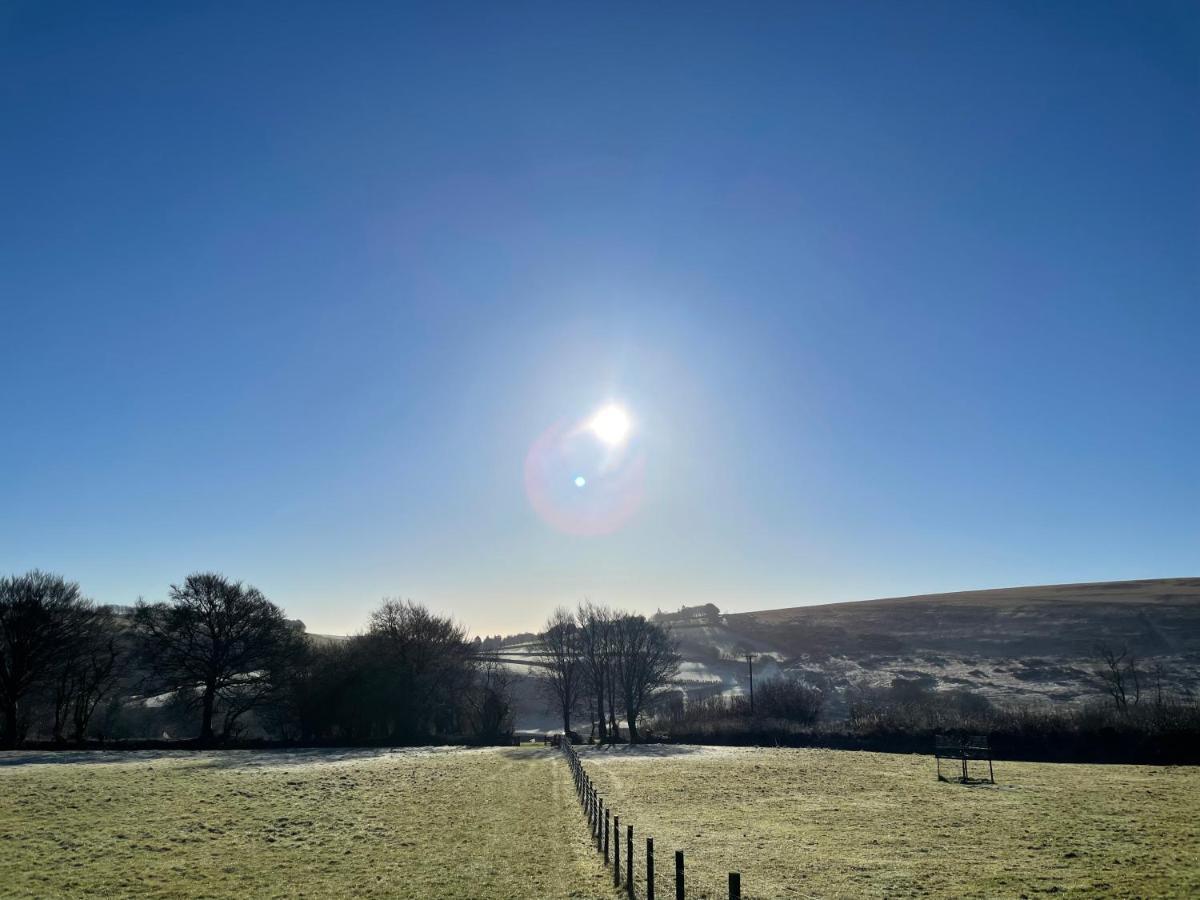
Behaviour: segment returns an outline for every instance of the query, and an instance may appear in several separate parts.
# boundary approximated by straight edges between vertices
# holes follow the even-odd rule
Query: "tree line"
[[[36,571],[0,579],[0,746],[18,746],[32,733],[51,736],[56,743],[112,736],[119,722],[139,737],[160,736],[164,724],[205,744],[238,737],[252,719],[258,730],[286,740],[353,742],[409,742],[444,737],[485,742],[504,739],[512,731],[512,706],[507,669],[480,658],[462,626],[411,601],[384,600],[361,635],[317,642],[254,587],[214,573],[195,573],[170,588],[166,602],[140,603],[125,614],[83,597],[78,585],[56,575]]]
[[[543,666],[541,677],[544,689],[560,714],[565,733],[572,733],[572,719],[582,712],[591,722],[593,735],[603,742],[620,738],[619,720],[624,719],[630,743],[639,741],[639,723],[655,702],[664,694],[678,671],[680,659],[675,643],[667,629],[639,615],[616,611],[585,600],[574,611],[562,606],[550,616],[534,644]]]
[[[720,695],[663,705],[652,726],[663,740],[682,743],[799,746],[928,753],[937,735],[987,735],[998,756],[1014,759],[1107,762],[1195,764],[1200,761],[1200,705],[1193,693],[1158,662],[1145,667],[1128,647],[1096,644],[1091,671],[1093,693],[1072,701],[997,699],[965,687],[940,688],[937,677],[923,673],[892,677],[888,683],[852,682],[840,687],[821,673],[786,674],[754,684],[754,697]],[[826,708],[836,701],[845,713],[826,719]]]

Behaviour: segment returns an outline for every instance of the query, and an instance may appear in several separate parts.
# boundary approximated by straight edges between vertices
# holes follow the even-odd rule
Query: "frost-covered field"
[[[419,750],[90,753],[0,753],[0,893],[5,897],[414,897],[501,898],[610,896],[609,879],[587,844],[566,766],[552,750]]]
[[[964,786],[937,782],[930,757],[841,751],[666,746],[583,751],[584,763],[613,809],[642,835],[654,837],[659,854],[683,848],[692,868],[715,884],[730,870],[740,870],[747,898],[864,897],[1033,897],[1047,895],[1138,897],[1198,897],[1200,886],[1200,768],[997,763],[997,786]]]
[[[590,848],[565,763],[549,749],[421,749],[104,753],[0,753],[0,894],[6,897],[408,897],[441,898],[613,897],[610,878]],[[997,763],[998,785],[966,787],[935,782],[930,758],[840,751],[662,746],[583,750],[584,761],[612,808],[643,837],[653,836],[668,876],[672,850],[685,849],[692,886],[720,885],[729,870],[741,870],[747,899],[822,897],[1200,896],[1200,769]]]

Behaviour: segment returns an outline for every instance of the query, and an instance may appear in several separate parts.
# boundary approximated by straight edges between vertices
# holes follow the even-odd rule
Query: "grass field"
[[[996,787],[937,783],[930,757],[823,750],[781,750],[651,747],[584,751],[581,758],[601,792],[639,836],[654,836],[661,871],[676,848],[684,850],[697,879],[715,887],[731,869],[742,872],[744,896],[753,898],[856,897],[1033,897],[1047,895],[1139,897],[1200,897],[1200,769],[998,762]]]
[[[610,878],[589,845],[566,765],[553,750],[465,750],[87,754],[0,754],[0,894],[6,897],[335,897],[614,898]],[[646,836],[655,837],[663,898],[674,849],[687,851],[690,897],[719,896],[728,870],[741,871],[746,898],[871,897],[1200,896],[1200,769],[998,763],[996,787],[938,784],[929,758],[839,751],[654,747],[583,751],[584,763],[624,821],[635,823],[639,880]]]
[[[611,897],[610,884],[599,860],[589,849],[566,765],[551,751],[465,750],[449,751],[163,754],[0,754],[0,895],[7,897],[381,897],[460,898]],[[56,760],[47,764],[20,763],[36,759]]]

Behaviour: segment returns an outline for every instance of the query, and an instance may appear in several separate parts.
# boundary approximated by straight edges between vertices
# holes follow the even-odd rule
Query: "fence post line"
[[[620,816],[614,816],[613,841],[613,878],[614,886],[619,886],[620,880]]]
[[[652,837],[646,837],[646,900],[655,900],[654,865],[654,842]]]
[[[728,896],[729,900],[741,900],[741,894],[740,873],[734,872],[728,873]]]
[[[603,798],[600,798],[597,813],[596,836],[597,850],[603,850],[603,842],[604,820],[606,820],[607,814],[604,803]]]
[[[675,853],[675,894],[676,900],[685,900],[685,872],[684,851],[678,849]]]
[[[610,814],[610,810],[606,808],[604,814],[603,850],[605,861],[607,862],[609,855]]]
[[[633,845],[634,829],[632,825],[627,825],[627,848],[626,861],[627,873],[626,877],[628,894],[632,897],[634,893]]]

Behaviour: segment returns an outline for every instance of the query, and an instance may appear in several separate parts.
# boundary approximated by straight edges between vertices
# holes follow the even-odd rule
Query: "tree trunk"
[[[214,713],[215,699],[215,689],[206,685],[204,692],[202,704],[202,727],[200,737],[201,742],[206,743],[211,743],[214,735],[212,723]]]
[[[606,739],[607,731],[604,711],[603,706],[603,695],[600,691],[597,696],[596,716],[598,723],[598,733],[600,743],[604,743]]]
[[[56,744],[63,744],[67,741],[64,732],[65,723],[61,711],[56,707],[55,717],[53,725],[52,734],[53,739]]]
[[[5,725],[3,739],[4,746],[12,748],[17,747],[19,743],[18,726],[18,712],[17,705],[14,701],[9,701],[4,703],[4,723]]]
[[[636,715],[632,712],[627,711],[627,722],[629,730],[629,742],[631,745],[637,743],[639,739],[636,727]]]

